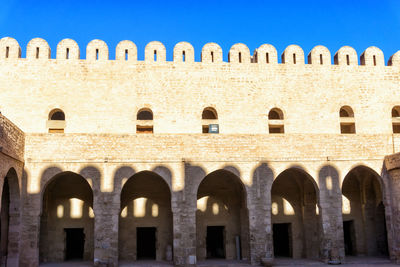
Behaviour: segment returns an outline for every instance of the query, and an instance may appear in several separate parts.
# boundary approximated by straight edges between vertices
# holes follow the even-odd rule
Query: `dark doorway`
[[[225,258],[224,239],[224,226],[207,226],[206,246],[207,254],[207,258]]]
[[[343,224],[344,239],[345,247],[345,255],[356,255],[355,244],[355,236],[354,221],[352,220],[350,221],[344,221]]]
[[[137,227],[137,259],[156,259],[156,227]]]
[[[85,238],[85,235],[83,229],[84,228],[65,228],[64,230],[66,234],[66,255],[65,259],[68,260],[83,260]]]
[[[291,248],[291,224],[289,223],[279,223],[277,224],[273,224],[273,234],[274,256],[276,257],[292,257]]]

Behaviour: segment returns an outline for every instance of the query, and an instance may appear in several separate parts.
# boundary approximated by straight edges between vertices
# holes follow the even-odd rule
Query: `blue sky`
[[[132,1],[71,0],[0,0],[0,37],[8,36],[17,39],[22,48],[22,56],[25,57],[25,48],[30,39],[37,37],[45,38],[52,49],[52,57],[55,57],[56,43],[65,38],[71,38],[77,41],[81,50],[81,58],[85,57],[86,46],[91,39],[102,39],[108,44],[110,51],[110,58],[114,58],[116,44],[122,40],[132,40],[138,47],[138,57],[143,60],[145,44],[155,40],[163,42],[167,49],[167,60],[171,60],[173,47],[178,41],[188,41],[194,46],[196,60],[200,59],[201,47],[208,42],[216,42],[222,47],[225,61],[230,47],[239,42],[246,44],[251,52],[265,42],[274,45],[280,55],[288,44],[299,44],[307,55],[314,46],[321,45],[328,47],[332,55],[342,46],[347,45],[354,47],[359,55],[369,46],[376,46],[384,51],[386,63],[390,56],[400,49],[400,0],[304,0],[300,1],[288,0],[283,1],[251,0],[188,0],[184,1],[152,0]]]

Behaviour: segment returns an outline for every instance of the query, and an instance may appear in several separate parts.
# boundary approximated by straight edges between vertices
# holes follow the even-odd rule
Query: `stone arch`
[[[21,57],[21,49],[19,43],[13,38],[9,37],[5,37],[0,39],[0,60],[9,59],[16,59]]]
[[[400,65],[400,51],[397,51],[396,53],[391,56],[388,62],[388,66],[394,66],[399,67]]]
[[[16,171],[12,166],[8,171],[2,182],[1,204],[0,219],[0,229],[1,233],[0,244],[0,263],[6,265],[13,265],[17,266],[19,261],[20,228],[21,212],[20,188],[19,179]]]
[[[194,49],[192,45],[190,43],[186,42],[180,42],[176,44],[173,51],[173,61],[176,62],[187,62],[191,63],[194,62]]]
[[[203,46],[201,54],[201,62],[206,63],[217,63],[222,62],[222,49],[218,44],[214,43],[208,43]]]
[[[259,64],[277,64],[278,62],[277,51],[275,47],[269,44],[264,44],[254,51],[254,54],[255,62]]]
[[[337,65],[343,65],[341,66],[349,65],[353,66],[358,65],[358,58],[357,53],[354,48],[353,48],[349,46],[343,46],[335,53],[334,58],[334,64]]]
[[[292,166],[279,174],[271,185],[272,217],[274,252],[275,257],[283,256],[284,257],[317,259],[319,255],[320,236],[319,211],[318,207],[319,203],[319,190],[316,182],[301,166]]]
[[[43,185],[41,192],[41,206],[39,248],[39,258],[40,262],[45,262],[50,261],[59,262],[67,260],[71,258],[77,258],[81,260],[93,260],[94,248],[94,223],[93,200],[93,193],[92,188],[88,181],[81,175],[70,171],[62,171],[56,167],[52,167],[46,169],[42,176],[44,178]]]
[[[249,49],[245,44],[241,43],[237,43],[232,46],[228,54],[228,62],[235,64],[242,63],[247,64],[251,62],[250,50]]]
[[[165,173],[168,176],[164,169],[159,169],[155,168],[155,171],[143,171],[133,174],[125,183],[122,188],[120,196],[121,211],[119,222],[119,260],[134,261],[139,259],[148,258],[155,260],[172,261],[173,238],[171,200],[171,189],[169,183],[161,176],[155,172]],[[131,173],[129,168],[127,173]]]
[[[361,54],[360,59],[360,63],[361,65],[372,66],[385,66],[384,55],[382,51],[378,48],[374,46],[370,46],[372,47],[369,47]]]
[[[86,48],[86,59],[90,61],[95,61],[97,60],[104,61],[109,59],[109,50],[107,45],[104,41],[97,39],[96,39],[89,42]]]
[[[197,256],[198,260],[203,260],[216,257],[230,260],[235,259],[250,259],[249,230],[249,222],[247,204],[247,189],[239,177],[240,173],[235,167],[226,166],[224,169],[219,169],[210,173],[198,181],[199,182],[196,193],[197,197],[196,227],[197,243]],[[239,256],[236,252],[236,241],[237,237],[240,242],[241,252]],[[216,233],[215,240],[211,237]],[[209,236],[208,242],[206,236]]]
[[[145,61],[148,62],[165,62],[166,60],[166,49],[164,45],[161,42],[157,41],[153,41],[149,43],[148,43],[145,48]]]
[[[40,38],[35,38],[31,40],[30,40],[27,46],[26,57],[28,59],[50,59],[51,55],[51,51],[49,46],[47,42],[44,39]]]
[[[79,60],[80,58],[80,52],[78,44],[74,40],[70,39],[64,39],[58,43],[57,48],[56,58],[58,59],[65,60]]]
[[[300,46],[296,45],[289,45],[284,51],[281,56],[283,65],[284,64],[292,64],[290,65],[297,64],[304,64],[304,52],[302,48]]]
[[[319,45],[313,48],[308,55],[308,64],[321,65],[331,65],[331,55],[329,50],[325,46]]]
[[[137,60],[137,46],[132,41],[126,40],[124,40],[119,42],[116,48],[116,60],[125,61],[136,62]]]
[[[345,254],[355,256],[359,255],[376,256],[389,256],[388,241],[388,237],[386,229],[385,208],[385,189],[382,178],[372,169],[364,165],[357,165],[349,171],[343,180],[342,185],[343,203],[342,209],[344,238]]]

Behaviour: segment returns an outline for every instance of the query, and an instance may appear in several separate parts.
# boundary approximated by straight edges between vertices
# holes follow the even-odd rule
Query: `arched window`
[[[153,114],[151,110],[147,108],[143,108],[139,110],[137,114],[137,123],[136,132],[139,133],[153,133]]]
[[[342,106],[340,109],[339,113],[340,121],[340,129],[342,134],[355,134],[356,132],[355,126],[354,113],[351,107],[349,106]]]
[[[153,120],[153,114],[151,110],[149,109],[142,109],[138,111],[137,116],[137,120]]]
[[[203,110],[202,115],[202,132],[205,133],[219,133],[218,115],[216,110],[214,108],[210,107],[207,107]]]
[[[392,125],[393,133],[400,133],[400,106],[394,106],[392,110]]]
[[[49,133],[64,133],[64,130],[66,125],[65,120],[65,116],[64,112],[60,109],[53,109],[49,114],[47,124],[47,126]]]
[[[218,117],[217,113],[215,109],[210,107],[208,107],[204,109],[202,113],[202,119],[218,119]]]
[[[269,133],[271,134],[284,133],[284,124],[283,119],[284,121],[284,116],[282,110],[278,108],[274,108],[270,110],[268,114],[268,121]]]

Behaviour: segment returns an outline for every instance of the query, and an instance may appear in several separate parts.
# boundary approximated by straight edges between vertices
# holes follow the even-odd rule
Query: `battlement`
[[[249,49],[245,44],[237,43],[230,48],[228,55],[228,63],[237,65],[240,64],[261,64],[265,65],[272,64],[278,64],[278,60],[277,51],[275,47],[269,44],[264,44],[254,50],[252,56]],[[344,46],[334,54],[334,65],[352,66],[356,65],[381,67],[385,65],[384,54],[379,48],[372,46],[366,49],[361,55],[359,61],[356,51],[352,47]],[[26,60],[51,60],[51,50],[49,45],[44,39],[38,38],[34,38],[28,43],[26,51]],[[78,45],[73,39],[64,39],[57,44],[56,60],[80,60],[80,50]],[[0,38],[0,61],[9,60],[17,60],[22,58],[20,44],[14,39],[9,37]],[[109,55],[109,49],[106,43],[101,40],[96,39],[89,42],[86,48],[86,60],[91,61],[105,61],[110,60]],[[126,63],[133,63],[138,61],[137,52],[137,47],[132,41],[124,40],[119,43],[116,47],[115,61],[126,61]],[[160,42],[154,41],[147,44],[145,48],[145,53],[144,62],[155,63],[159,63],[166,62],[166,47]],[[195,63],[194,48],[190,43],[184,42],[178,42],[173,49],[173,63]],[[223,62],[223,52],[221,47],[215,43],[206,43],[201,50],[201,63],[219,64]],[[282,64],[295,65],[301,65],[306,63],[303,49],[299,46],[295,45],[289,45],[283,52],[281,56]],[[326,66],[332,64],[330,51],[324,46],[318,45],[311,50],[307,57],[307,64]],[[400,66],[400,50],[388,59],[387,66]]]

